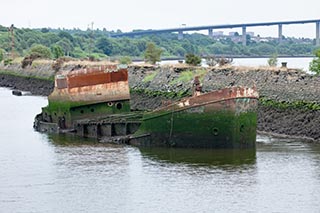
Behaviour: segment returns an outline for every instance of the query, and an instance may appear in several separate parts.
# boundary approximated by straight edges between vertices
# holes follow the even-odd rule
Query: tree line
[[[247,46],[243,46],[240,39],[233,39],[229,37],[210,38],[209,36],[197,33],[191,34],[185,34],[183,39],[179,40],[177,34],[173,33],[141,36],[132,38],[125,37],[117,38],[113,38],[110,36],[116,32],[104,30],[82,30],[76,29],[68,30],[41,28],[43,29],[24,29],[14,28],[13,37],[14,35],[14,55],[23,57],[29,55],[32,51],[40,49],[45,52],[47,58],[57,58],[63,56],[68,56],[76,58],[103,58],[107,57],[112,58],[119,58],[125,56],[134,59],[143,59],[150,53],[146,52],[148,45],[153,44],[156,48],[157,54],[161,53],[161,57],[179,57],[183,58],[188,54],[192,54],[202,56],[215,55],[238,56],[270,56],[275,54],[279,56],[284,55],[291,56],[308,55],[312,56],[315,49],[314,40],[310,39],[283,38],[281,44],[275,39],[269,39],[262,41],[258,41],[247,35]],[[12,36],[7,27],[0,26],[0,55],[3,58],[11,53],[12,47]]]

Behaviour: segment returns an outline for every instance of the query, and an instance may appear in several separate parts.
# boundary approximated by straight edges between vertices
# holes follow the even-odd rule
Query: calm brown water
[[[111,146],[77,138],[50,136],[33,131],[32,126],[34,116],[39,112],[41,107],[47,104],[46,98],[40,97],[24,96],[20,97],[12,96],[9,90],[0,88],[0,208],[0,212],[137,212],[320,212],[320,146],[296,141],[258,137],[257,150],[253,151],[202,150],[168,149],[140,149],[128,146]]]

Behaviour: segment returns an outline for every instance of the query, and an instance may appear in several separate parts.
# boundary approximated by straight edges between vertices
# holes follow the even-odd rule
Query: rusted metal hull
[[[258,97],[257,93],[254,89],[246,88],[238,88],[234,87],[221,90],[190,98],[177,102],[165,107],[144,115],[141,126],[132,139],[130,143],[141,146],[167,146],[197,148],[254,148],[256,139],[257,114],[256,110],[258,102]]]
[[[111,142],[115,137],[118,142],[141,146],[166,146],[196,148],[255,148],[257,118],[256,109],[258,101],[258,95],[255,88],[232,87],[187,98],[156,110],[152,112],[143,114],[130,111],[128,77],[127,70],[112,66],[105,66],[97,68],[85,68],[58,74],[55,82],[56,86],[52,94],[48,97],[49,103],[36,118],[34,126],[39,131],[60,133],[71,132],[82,137],[101,138],[109,138]]]
[[[74,70],[59,72],[55,77],[55,86],[54,90],[48,97],[49,105],[42,109],[42,121],[48,123],[56,123],[60,129],[73,129],[76,121],[84,118],[91,119],[113,114],[125,113],[130,112],[130,103],[129,105],[130,95],[128,81],[128,74],[127,69],[122,68],[115,65],[108,65],[104,66],[87,68],[78,68]]]
[[[61,73],[56,76],[55,88],[48,98],[49,102],[55,101],[66,102],[72,102],[78,104],[87,104],[105,102],[111,101],[128,100],[130,99],[130,96],[128,82],[128,75],[127,70],[123,69],[118,70],[114,66],[109,67],[89,68],[77,70],[66,73]],[[116,70],[115,72],[112,70]]]

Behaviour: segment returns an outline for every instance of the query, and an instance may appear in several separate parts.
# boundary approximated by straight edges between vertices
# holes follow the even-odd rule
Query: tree
[[[48,33],[49,31],[49,29],[47,28],[42,28],[41,31],[43,33]]]
[[[58,35],[61,39],[65,38],[69,40],[69,41],[73,43],[74,41],[74,40],[73,36],[69,33],[64,31],[60,31],[58,34]]]
[[[95,46],[96,46],[97,49],[101,50],[104,54],[109,55],[111,55],[113,50],[113,47],[111,41],[105,37],[100,37],[102,38],[99,38]]]
[[[40,44],[36,44],[38,45],[35,45],[30,49],[29,54],[32,55],[36,56],[40,58],[51,58],[51,52],[49,48],[44,46]]]
[[[60,57],[64,56],[63,50],[61,46],[57,45],[54,45],[51,47],[51,51],[54,59],[60,58]]]
[[[70,40],[69,40],[65,38],[62,39],[58,42],[55,44],[58,45],[63,49],[64,53],[65,56],[66,54],[68,57],[73,49],[73,46]]]
[[[148,44],[147,42],[147,46],[144,56],[145,56],[145,60],[150,63],[155,64],[156,62],[161,60],[160,58],[163,50],[162,49],[157,47],[154,42],[149,42]]]
[[[317,49],[315,52],[315,54],[316,58],[315,58],[311,61],[309,66],[309,70],[317,74],[318,76],[320,73],[320,49]]]
[[[186,63],[192,65],[196,66],[201,64],[201,57],[197,56],[193,54],[188,54],[185,56],[186,60],[185,58]]]

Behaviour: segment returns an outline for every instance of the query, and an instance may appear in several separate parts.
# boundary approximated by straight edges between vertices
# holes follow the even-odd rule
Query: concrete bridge
[[[271,22],[252,23],[236,24],[215,25],[203,26],[196,26],[190,27],[162,29],[154,30],[146,30],[136,31],[124,33],[120,33],[111,35],[111,37],[112,37],[135,36],[152,34],[167,33],[177,32],[178,34],[178,38],[181,39],[183,38],[183,32],[189,31],[193,31],[208,30],[208,35],[212,37],[213,35],[213,30],[216,29],[223,29],[242,28],[242,44],[246,46],[246,29],[247,27],[270,26],[278,25],[278,38],[280,43],[282,39],[282,29],[283,25],[304,24],[315,23],[316,27],[316,45],[320,47],[320,19],[316,19],[318,20],[307,20],[293,21]]]

